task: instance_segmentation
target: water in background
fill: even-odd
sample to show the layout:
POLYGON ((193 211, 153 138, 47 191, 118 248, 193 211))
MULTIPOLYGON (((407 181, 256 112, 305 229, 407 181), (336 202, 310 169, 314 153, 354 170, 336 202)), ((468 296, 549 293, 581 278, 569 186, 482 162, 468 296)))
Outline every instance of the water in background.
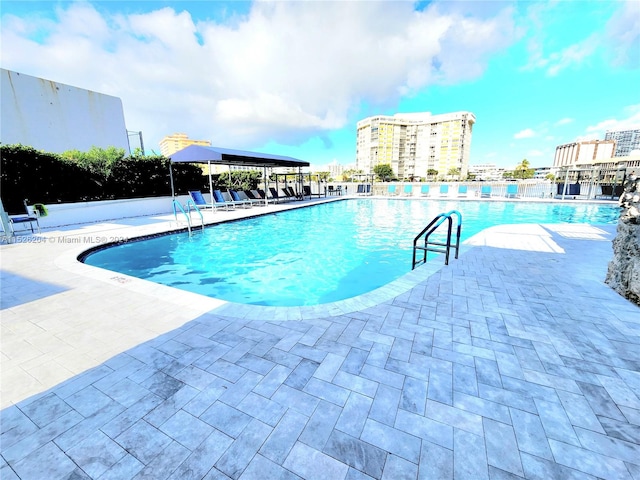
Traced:
POLYGON ((173 234, 111 247, 89 255, 85 263, 197 293, 233 302, 276 306, 296 306, 321 304, 360 295, 386 284, 411 270, 413 238, 439 213, 455 209, 461 212, 463 220, 462 241, 490 226, 515 223, 617 223, 619 209, 612 205, 469 201, 415 201, 369 198, 334 202, 212 226, 189 237, 187 233, 173 234))

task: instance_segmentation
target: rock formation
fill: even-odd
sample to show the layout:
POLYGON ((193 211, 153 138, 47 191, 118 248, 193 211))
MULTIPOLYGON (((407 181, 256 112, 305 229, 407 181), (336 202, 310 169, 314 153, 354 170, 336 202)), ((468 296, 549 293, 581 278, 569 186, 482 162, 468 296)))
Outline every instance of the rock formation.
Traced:
POLYGON ((613 244, 614 257, 609 264, 605 282, 623 296, 636 304, 640 305, 640 178, 633 173, 624 181, 624 190, 619 200, 621 212, 617 227, 617 232, 613 244))

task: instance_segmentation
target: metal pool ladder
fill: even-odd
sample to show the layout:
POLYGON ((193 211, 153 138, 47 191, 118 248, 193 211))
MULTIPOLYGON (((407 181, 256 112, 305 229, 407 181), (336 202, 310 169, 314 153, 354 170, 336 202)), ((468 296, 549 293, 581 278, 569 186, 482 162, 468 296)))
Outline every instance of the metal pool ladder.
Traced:
POLYGON ((427 252, 445 253, 445 265, 448 265, 451 247, 455 248, 455 258, 458 259, 462 222, 462 216, 456 209, 445 213, 441 213, 434 218, 414 239, 413 244, 413 256, 412 269, 427 262, 427 252), (445 242, 430 240, 430 236, 446 221, 447 223, 447 233, 445 242), (457 216, 457 224, 455 241, 452 245, 452 232, 453 222, 452 215, 457 216), (422 251, 422 259, 417 258, 417 251, 422 251))
POLYGON ((202 230, 204 230, 204 219, 201 211, 191 199, 187 199, 187 208, 186 212, 182 205, 177 199, 173 199, 173 210, 174 216, 177 222, 177 212, 178 208, 186 218, 188 231, 190 236, 192 234, 191 215, 192 209, 198 213, 200 217, 201 221, 202 230))

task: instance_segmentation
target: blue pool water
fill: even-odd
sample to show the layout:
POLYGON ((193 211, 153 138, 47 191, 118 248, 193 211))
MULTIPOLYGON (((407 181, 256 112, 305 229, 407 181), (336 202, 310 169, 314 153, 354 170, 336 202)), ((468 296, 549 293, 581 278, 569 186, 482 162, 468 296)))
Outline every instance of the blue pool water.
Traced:
POLYGON ((612 205, 468 201, 413 201, 369 198, 345 200, 318 205, 211 226, 190 236, 186 233, 172 234, 119 245, 94 252, 84 259, 85 263, 189 291, 233 302, 277 306, 315 305, 353 297, 387 284, 411 270, 413 238, 439 213, 455 209, 463 214, 462 241, 490 226, 514 223, 617 223, 619 209, 612 205))

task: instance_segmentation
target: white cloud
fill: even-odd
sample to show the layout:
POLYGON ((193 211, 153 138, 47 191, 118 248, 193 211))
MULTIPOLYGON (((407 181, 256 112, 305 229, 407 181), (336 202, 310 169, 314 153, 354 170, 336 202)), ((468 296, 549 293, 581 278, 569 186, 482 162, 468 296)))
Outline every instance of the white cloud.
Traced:
POLYGON ((412 2, 256 2, 247 14, 227 24, 194 20, 189 12, 167 8, 136 14, 109 14, 83 1, 58 10, 56 22, 39 18, 20 19, 6 15, 2 21, 2 55, 4 68, 120 97, 124 105, 127 127, 143 131, 148 148, 156 148, 161 136, 175 132, 187 132, 191 138, 212 140, 214 144, 239 148, 255 148, 271 140, 294 145, 354 121, 361 101, 380 109, 396 105, 401 95, 410 95, 429 85, 453 83, 478 77, 486 67, 489 57, 509 45, 516 36, 510 7, 498 9, 490 18, 475 17, 434 2, 422 11, 415 11, 412 2))
POLYGON ((599 139, 603 139, 606 131, 610 130, 612 131, 623 130, 640 129, 640 104, 625 107, 625 117, 618 119, 613 118, 604 120, 595 125, 589 126, 586 129, 587 134, 580 138, 599 139))
POLYGON ((537 136, 536 135, 535 131, 529 128, 522 130, 514 134, 513 138, 518 139, 531 138, 535 136, 537 136))
POLYGON ((569 124, 574 122, 574 119, 572 118, 563 118, 555 122, 554 126, 560 126, 569 124))
POLYGON ((637 0, 628 0, 622 3, 622 7, 611 17, 606 26, 606 33, 605 40, 607 45, 612 53, 610 57, 611 63, 615 66, 627 66, 631 68, 638 68, 640 64, 640 4, 637 0))

